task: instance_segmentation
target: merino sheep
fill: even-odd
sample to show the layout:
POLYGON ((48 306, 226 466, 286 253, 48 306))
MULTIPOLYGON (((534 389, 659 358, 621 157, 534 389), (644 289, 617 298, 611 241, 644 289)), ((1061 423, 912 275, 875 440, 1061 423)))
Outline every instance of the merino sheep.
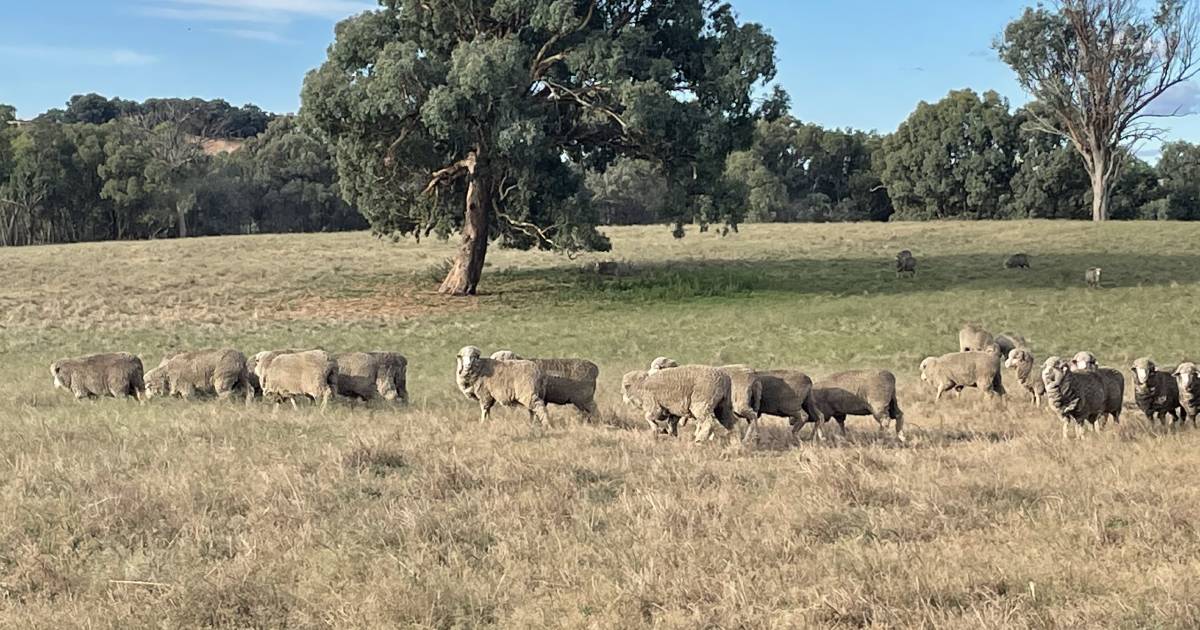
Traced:
POLYGON ((909 250, 903 250, 897 254, 896 261, 896 272, 898 278, 906 274, 913 278, 916 275, 917 261, 909 250))
POLYGON ((1107 394, 1105 385, 1100 375, 1094 372, 1072 370, 1070 364, 1055 355, 1045 361, 1042 371, 1042 376, 1047 392, 1047 398, 1051 407, 1061 419, 1063 437, 1067 439, 1069 426, 1074 424, 1077 438, 1082 438, 1084 423, 1089 423, 1092 429, 1096 431, 1098 419, 1106 413, 1107 405, 1107 394))
POLYGON ((1096 289, 1101 288, 1101 281, 1102 269, 1098 267, 1088 269, 1085 273, 1085 282, 1089 288, 1096 289))
POLYGON ((980 352, 985 350, 989 346, 995 343, 993 335, 981 327, 972 323, 964 326, 959 333, 959 342, 960 352, 980 352))
POLYGON ((1105 411, 1101 418, 1101 428, 1110 417, 1115 424, 1119 424, 1123 406, 1125 384, 1124 377, 1120 371, 1112 368, 1098 366, 1096 358, 1092 353, 1084 351, 1076 353, 1068 366, 1073 372, 1086 372, 1098 375, 1105 386, 1106 396, 1105 411))
POLYGON ((735 423, 731 392, 731 378, 726 371, 706 366, 688 365, 653 372, 637 371, 626 373, 622 380, 623 399, 626 404, 641 410, 648 425, 655 430, 665 429, 675 435, 678 421, 684 418, 696 418, 697 424, 694 440, 699 442, 711 437, 717 423, 731 431, 735 423))
MULTIPOLYGON (((821 417, 827 420, 831 418, 838 422, 842 435, 846 434, 845 423, 847 416, 873 416, 879 425, 880 430, 884 429, 888 421, 895 423, 896 438, 903 443, 906 439, 904 433, 904 415, 899 406, 896 394, 896 378, 891 372, 880 370, 855 370, 830 375, 815 384, 812 392, 818 416, 808 421, 817 423, 821 417)), ((820 423, 814 433, 821 440, 820 423)), ((800 426, 794 426, 794 430, 798 430, 800 426)))
POLYGON ((98 354, 58 360, 51 364, 50 369, 53 379, 54 387, 71 391, 76 399, 106 397, 122 398, 127 397, 142 398, 145 392, 143 363, 138 357, 128 353, 114 353, 98 354))
POLYGON ((292 353, 262 352, 256 355, 255 370, 262 387, 264 397, 271 398, 277 403, 288 400, 296 407, 296 398, 301 396, 320 401, 322 410, 326 408, 329 401, 337 391, 337 366, 332 356, 321 350, 312 350, 307 352, 292 353))
POLYGON ((1040 406, 1046 394, 1045 386, 1040 373, 1034 373, 1035 359, 1031 351, 1024 348, 1015 348, 1009 353, 1008 358, 1005 362, 1004 367, 1015 370, 1017 379, 1030 395, 1034 404, 1040 406))
POLYGON ((482 357, 479 348, 472 346, 465 346, 456 355, 456 382, 461 392, 469 399, 478 401, 480 408, 480 422, 488 422, 493 407, 498 403, 504 406, 522 406, 529 412, 530 419, 544 426, 549 426, 545 397, 546 377, 540 368, 532 361, 521 360, 501 361, 482 357))
POLYGON ((351 352, 332 355, 337 368, 337 393, 342 396, 368 401, 380 398, 390 402, 407 402, 406 380, 407 360, 402 354, 391 352, 351 352))
MULTIPOLYGON (((746 421, 747 428, 743 436, 743 441, 749 441, 755 432, 757 424, 762 395, 762 385, 757 372, 748 366, 744 365, 728 365, 717 367, 729 375, 731 384, 731 401, 734 415, 746 421)), ((658 357, 650 365, 650 373, 678 367, 678 363, 673 360, 663 357, 658 357)), ((680 421, 685 425, 690 418, 684 417, 680 421)))
POLYGON ((936 391, 936 401, 940 401, 943 393, 952 390, 960 390, 965 387, 976 387, 990 395, 1002 396, 1006 393, 1002 383, 1001 361, 998 354, 990 352, 958 352, 924 359, 920 365, 921 379, 934 387, 936 391))
POLYGON ((214 395, 223 401, 240 390, 248 403, 253 397, 255 392, 250 380, 245 354, 233 349, 211 349, 176 353, 164 357, 159 366, 146 373, 145 378, 147 399, 157 396, 178 396, 186 400, 198 395, 214 395))
POLYGON ((1175 377, 1169 372, 1159 371, 1155 363, 1149 358, 1138 358, 1131 366, 1135 402, 1152 425, 1159 421, 1166 426, 1169 416, 1173 425, 1185 418, 1180 403, 1180 390, 1175 377))
MULTIPOLYGON (((814 422, 819 428, 825 421, 825 417, 819 409, 814 396, 812 379, 802 372, 795 370, 780 369, 756 372, 761 388, 761 396, 758 411, 759 415, 769 415, 789 418, 793 434, 809 421, 814 422)), ((757 419, 752 429, 757 430, 757 419)))
POLYGON ((1185 415, 1185 422, 1190 420, 1194 428, 1197 422, 1197 417, 1200 413, 1200 370, 1194 362, 1184 362, 1177 367, 1173 374, 1176 379, 1178 386, 1180 406, 1185 415))
POLYGON ((1010 256, 1005 260, 1004 267, 1007 269, 1030 269, 1030 257, 1024 253, 1018 253, 1010 256))
MULTIPOLYGON (((550 404, 575 406, 590 419, 595 419, 598 415, 598 408, 595 401, 596 386, 599 374, 599 368, 595 363, 583 359, 569 358, 549 358, 547 359, 531 359, 542 371, 546 379, 544 395, 545 402, 550 404)), ((492 360, 524 360, 512 351, 497 351, 492 356, 492 360)))

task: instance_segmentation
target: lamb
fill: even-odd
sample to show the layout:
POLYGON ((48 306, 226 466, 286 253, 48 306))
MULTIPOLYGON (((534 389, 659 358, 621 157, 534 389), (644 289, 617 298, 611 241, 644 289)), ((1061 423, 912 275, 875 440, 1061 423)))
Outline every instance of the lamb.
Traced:
POLYGON ((240 390, 248 403, 254 397, 254 389, 250 381, 246 357, 239 351, 231 349, 214 349, 176 353, 164 357, 159 365, 145 374, 147 399, 157 396, 178 396, 186 400, 198 395, 214 395, 223 401, 240 390))
POLYGON ((1102 268, 1096 267, 1088 269, 1085 273, 1085 282, 1089 288, 1096 289, 1101 288, 1101 280, 1102 268))
MULTIPOLYGON (((731 388, 731 401, 734 415, 746 421, 747 427, 742 440, 749 442, 756 430, 762 395, 762 385, 756 372, 747 365, 729 365, 717 367, 730 376, 731 388)), ((658 357, 650 365, 650 373, 678 367, 678 362, 664 357, 658 357)), ((685 417, 680 419, 685 426, 690 417, 685 417)))
POLYGON ((1107 412, 1107 394, 1104 382, 1098 373, 1072 370, 1070 364, 1055 355, 1045 361, 1042 372, 1042 376, 1050 405, 1062 421, 1062 433, 1064 439, 1068 437, 1068 427, 1074 423, 1077 438, 1082 438, 1084 422, 1090 423, 1093 432, 1099 419, 1107 412))
POLYGON ((1098 366, 1096 358, 1091 352, 1081 351, 1076 354, 1068 365, 1071 370, 1077 372, 1090 372, 1098 375, 1104 384, 1106 394, 1105 411, 1102 417, 1102 428, 1108 417, 1112 419, 1115 424, 1119 424, 1123 406, 1125 383, 1122 373, 1116 369, 1098 366))
POLYGON ((1173 374, 1177 381, 1180 406, 1185 416, 1184 421, 1190 420, 1194 428, 1197 422, 1197 417, 1200 413, 1200 369, 1194 362, 1184 362, 1177 367, 1173 374))
MULTIPOLYGON (((595 419, 598 415, 598 408, 595 401, 596 384, 599 374, 599 368, 595 363, 583 359, 567 358, 551 358, 549 359, 531 359, 542 371, 546 379, 544 392, 545 402, 551 404, 575 406, 590 419, 595 419)), ((491 356, 492 360, 522 360, 521 357, 510 351, 498 351, 491 356)))
MULTIPOLYGON (((891 372, 880 370, 855 370, 830 375, 814 385, 812 393, 817 413, 816 417, 810 418, 810 422, 817 423, 815 433, 818 439, 822 439, 820 420, 832 418, 838 422, 841 433, 845 435, 845 421, 847 416, 869 415, 874 417, 882 431, 887 421, 894 421, 897 440, 905 443, 904 426, 904 415, 899 406, 896 395, 896 378, 891 372)), ((798 430, 800 426, 793 426, 794 430, 798 430)))
POLYGON ((1031 351, 1024 348, 1015 348, 1009 354, 1004 367, 1015 370, 1017 379, 1031 396, 1033 404, 1040 407, 1046 394, 1045 386, 1040 373, 1034 373, 1035 359, 1031 351))
POLYGON ((915 258, 909 250, 903 250, 897 254, 896 261, 896 268, 897 278, 907 274, 911 277, 915 277, 916 273, 917 262, 915 258))
POLYGON ((263 389, 263 396, 274 399, 277 404, 285 400, 290 401, 295 408, 296 398, 303 396, 315 401, 320 399, 322 411, 326 409, 329 401, 337 391, 337 366, 332 356, 321 350, 312 350, 307 352, 293 353, 261 352, 256 357, 255 371, 263 389))
POLYGON ((523 360, 500 361, 482 357, 479 348, 472 346, 465 346, 456 355, 456 382, 461 392, 469 399, 479 401, 481 423, 489 421, 491 409, 498 403, 505 406, 522 406, 529 412, 530 420, 539 422, 543 426, 549 426, 545 396, 547 378, 535 362, 523 360))
POLYGON ((731 380, 728 372, 707 366, 687 365, 658 371, 635 371, 624 374, 622 381, 623 400, 626 404, 641 410, 647 423, 656 431, 665 428, 672 434, 676 434, 678 419, 691 417, 698 420, 694 440, 700 442, 710 438, 717 423, 731 431, 735 423, 731 392, 731 380))
POLYGON ((1010 256, 1006 259, 1004 265, 1005 269, 1030 269, 1030 259, 1028 255, 1024 253, 1018 253, 1010 256))
POLYGON ((959 331, 959 342, 960 352, 978 352, 983 351, 989 346, 995 343, 993 335, 981 327, 975 324, 967 324, 959 331))
POLYGON ((69 390, 77 399, 105 397, 122 398, 127 397, 142 398, 145 392, 143 362, 137 357, 128 353, 114 353, 98 354, 58 360, 51 364, 50 371, 53 377, 54 387, 69 390))
POLYGON ((920 363, 921 380, 933 385, 936 391, 935 401, 940 401, 943 393, 952 390, 960 390, 965 387, 976 387, 992 396, 1002 396, 1006 393, 1002 383, 1001 363, 998 354, 990 352, 960 352, 947 354, 940 357, 928 357, 920 363))
POLYGON ((1180 404, 1180 388, 1172 373, 1159 371, 1155 363, 1149 358, 1138 358, 1131 366, 1135 402, 1152 425, 1159 421, 1166 426, 1168 415, 1173 425, 1185 417, 1180 404))
POLYGON ((365 401, 381 398, 390 402, 407 402, 406 380, 407 360, 403 355, 391 352, 352 352, 333 355, 337 370, 337 394, 365 401))

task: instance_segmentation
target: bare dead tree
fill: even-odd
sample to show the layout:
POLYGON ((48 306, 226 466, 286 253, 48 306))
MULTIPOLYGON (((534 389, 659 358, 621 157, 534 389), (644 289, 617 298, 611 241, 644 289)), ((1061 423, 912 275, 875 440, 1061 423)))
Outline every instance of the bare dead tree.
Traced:
POLYGON ((1161 111, 1148 107, 1174 87, 1191 80, 1200 69, 1197 53, 1197 13, 1187 0, 1158 0, 1153 12, 1145 11, 1140 0, 1056 0, 1051 6, 1026 9, 1023 16, 1008 25, 1002 38, 995 45, 1001 58, 1016 71, 1019 84, 1036 100, 1031 127, 1038 131, 1067 137, 1081 158, 1089 174, 1093 193, 1092 214, 1095 221, 1107 220, 1111 188, 1126 158, 1143 142, 1161 137, 1162 130, 1153 119, 1187 113, 1181 110, 1161 111))
POLYGON ((188 133, 186 123, 197 113, 176 105, 170 105, 130 118, 129 128, 145 146, 152 159, 157 162, 162 179, 158 186, 164 191, 163 197, 172 205, 176 215, 176 225, 179 238, 185 238, 189 235, 188 216, 195 204, 195 194, 187 190, 194 175, 194 168, 205 159, 202 140, 208 135, 204 130, 198 135, 188 133))

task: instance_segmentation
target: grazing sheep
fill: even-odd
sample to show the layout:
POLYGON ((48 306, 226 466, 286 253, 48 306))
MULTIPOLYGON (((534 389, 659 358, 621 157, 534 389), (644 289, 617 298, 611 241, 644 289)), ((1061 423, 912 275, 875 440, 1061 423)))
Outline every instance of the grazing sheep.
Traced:
MULTIPOLYGON (((591 361, 572 358, 552 358, 548 359, 531 359, 542 371, 546 379, 544 395, 545 403, 574 406, 591 419, 598 417, 598 408, 595 401, 596 384, 599 374, 599 367, 591 361)), ((511 351, 498 351, 490 357, 494 360, 524 360, 511 351)))
POLYGON ((728 372, 707 366, 688 365, 657 371, 633 371, 624 375, 622 381, 623 400, 626 404, 641 410, 647 423, 655 430, 665 429, 673 435, 677 432, 678 420, 685 418, 696 418, 697 424, 694 440, 700 442, 711 437, 717 422, 731 431, 735 423, 731 394, 731 380, 728 372))
POLYGON ((1098 373, 1086 371, 1073 371, 1070 364, 1053 355, 1045 361, 1042 372, 1042 376, 1050 405, 1062 421, 1063 438, 1068 438, 1068 427, 1074 423, 1077 438, 1082 438, 1084 423, 1089 423, 1094 432, 1099 419, 1106 413, 1107 403, 1107 392, 1103 381, 1098 373))
POLYGON ((1010 255, 1005 261, 1004 266, 1007 269, 1030 269, 1030 258, 1027 254, 1021 253, 1010 255))
POLYGON ((1101 288, 1101 281, 1102 269, 1098 267, 1088 269, 1085 273, 1085 282, 1089 288, 1096 289, 1101 288))
POLYGON ((1098 366, 1096 358, 1091 352, 1081 351, 1076 354, 1068 365, 1073 372, 1088 372, 1098 375, 1104 384, 1106 393, 1105 411, 1102 417, 1101 428, 1110 417, 1115 424, 1119 424, 1123 406, 1125 383, 1122 373, 1116 369, 1098 366))
POLYGON ((456 382, 461 392, 469 399, 478 401, 480 406, 480 422, 487 422, 492 408, 498 403, 504 406, 523 406, 529 413, 531 421, 538 421, 544 426, 549 426, 545 397, 546 377, 533 361, 520 360, 502 361, 482 357, 479 348, 467 345, 461 349, 456 357, 456 382))
POLYGON ((966 387, 976 387, 990 395, 1002 396, 1006 393, 1002 383, 1001 361, 998 353, 988 352, 961 352, 947 354, 940 357, 929 357, 923 360, 920 366, 922 380, 934 386, 936 393, 935 401, 940 401, 943 393, 952 390, 960 390, 966 387))
POLYGON ((1177 367, 1173 374, 1176 379, 1178 386, 1180 406, 1185 415, 1185 424, 1189 419, 1195 428, 1197 421, 1197 417, 1200 413, 1200 370, 1194 362, 1184 362, 1177 367))
POLYGON ((322 410, 326 408, 329 401, 337 391, 337 366, 332 356, 322 350, 313 350, 305 352, 293 353, 262 352, 256 355, 255 370, 262 387, 264 397, 272 399, 277 403, 288 400, 296 408, 296 398, 301 396, 320 401, 322 410))
MULTIPOLYGON (((759 381, 758 375, 750 366, 740 365, 729 365, 717 367, 729 375, 731 384, 731 401, 734 415, 746 421, 747 428, 743 436, 743 441, 749 441, 755 432, 761 403, 762 391, 762 385, 759 381)), ((666 369, 678 368, 678 363, 668 358, 658 357, 651 363, 649 372, 653 373, 666 369)), ((685 426, 690 418, 685 417, 680 420, 685 426)))
POLYGON ((1159 371, 1155 363, 1150 358, 1138 358, 1131 366, 1135 402, 1152 425, 1159 421, 1166 426, 1169 415, 1172 424, 1180 422, 1184 417, 1180 402, 1180 391, 1177 381, 1171 373, 1159 371))
POLYGON ((333 358, 337 367, 337 394, 365 401, 381 398, 390 402, 397 401, 402 403, 407 401, 406 377, 407 367, 407 359, 401 354, 390 352, 354 352, 335 354, 333 358))
MULTIPOLYGON (((808 422, 818 422, 821 417, 827 420, 831 418, 838 422, 842 435, 846 434, 845 421, 847 416, 874 416, 882 431, 887 421, 895 422, 896 438, 903 443, 906 439, 904 433, 904 416, 897 402, 895 377, 891 372, 880 370, 856 370, 833 374, 815 384, 812 393, 818 418, 810 418, 808 422)), ((821 425, 817 424, 816 435, 818 439, 823 439, 820 429, 821 425)), ((795 425, 794 430, 800 429, 795 425)))
POLYGON ((1034 373, 1035 359, 1031 351, 1024 348, 1015 348, 1009 354, 1004 364, 1006 368, 1015 370, 1017 379, 1030 395, 1034 404, 1039 407, 1046 394, 1045 386, 1040 373, 1034 373))
POLYGON ((995 336, 994 345, 998 348, 1001 359, 1007 358, 1015 348, 1027 348, 1028 344, 1024 337, 1014 334, 1000 334, 995 336))
POLYGON ((914 278, 916 274, 917 262, 915 258, 909 250, 904 250, 897 254, 896 261, 896 268, 897 278, 906 274, 914 278))
POLYGON ((147 399, 157 396, 178 396, 186 400, 198 395, 214 395, 223 401, 240 390, 248 403, 254 397, 254 389, 250 379, 245 355, 239 351, 231 349, 212 349, 176 353, 164 357, 159 366, 146 373, 145 378, 147 399))
POLYGON ((981 327, 972 323, 964 326, 959 333, 959 342, 960 352, 978 352, 983 351, 989 346, 995 343, 993 335, 981 327))
POLYGON ((141 359, 131 354, 122 352, 116 353, 98 354, 59 360, 51 364, 50 371, 53 377, 54 387, 69 390, 78 399, 110 396, 115 398, 132 397, 140 399, 145 394, 144 369, 141 359))
MULTIPOLYGON (((812 379, 802 372, 795 370, 780 369, 756 372, 761 388, 761 396, 758 411, 759 415, 769 415, 789 418, 794 435, 806 422, 812 421, 819 427, 825 422, 825 418, 819 409, 814 396, 812 379)), ((756 420, 752 430, 758 429, 756 420)))

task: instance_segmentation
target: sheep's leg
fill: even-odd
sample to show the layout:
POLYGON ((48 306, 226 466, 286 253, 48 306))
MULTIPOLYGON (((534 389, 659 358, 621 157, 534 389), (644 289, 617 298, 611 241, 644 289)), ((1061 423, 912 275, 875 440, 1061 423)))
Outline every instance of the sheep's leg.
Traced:
POLYGON ((543 400, 534 400, 530 407, 530 412, 531 420, 535 421, 545 428, 550 428, 551 426, 546 404, 543 400))
POLYGON ((488 400, 480 399, 480 423, 483 424, 488 422, 490 418, 490 413, 494 404, 494 400, 488 400))
POLYGON ((292 396, 288 398, 288 399, 293 409, 298 411, 298 405, 296 401, 296 396, 292 396))
POLYGON ((747 428, 742 441, 744 445, 750 445, 757 442, 759 417, 756 415, 753 420, 749 420, 747 428))
POLYGON ((712 439, 714 436, 715 425, 718 423, 716 417, 710 413, 707 413, 697 419, 697 426, 695 434, 694 441, 698 443, 712 439))

